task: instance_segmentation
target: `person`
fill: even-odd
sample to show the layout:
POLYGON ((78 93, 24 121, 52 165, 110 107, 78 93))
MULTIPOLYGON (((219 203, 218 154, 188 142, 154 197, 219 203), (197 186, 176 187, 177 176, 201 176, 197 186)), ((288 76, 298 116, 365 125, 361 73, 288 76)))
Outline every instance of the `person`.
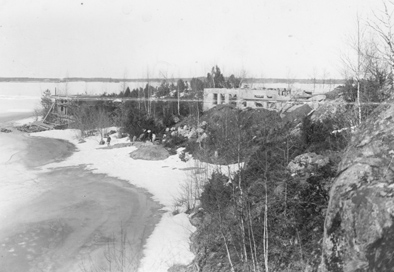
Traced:
POLYGON ((111 137, 109 135, 107 138, 107 146, 109 146, 111 141, 111 137))
POLYGON ((143 131, 141 135, 139 136, 138 140, 140 141, 144 141, 145 140, 146 130, 147 129, 143 129, 143 131))

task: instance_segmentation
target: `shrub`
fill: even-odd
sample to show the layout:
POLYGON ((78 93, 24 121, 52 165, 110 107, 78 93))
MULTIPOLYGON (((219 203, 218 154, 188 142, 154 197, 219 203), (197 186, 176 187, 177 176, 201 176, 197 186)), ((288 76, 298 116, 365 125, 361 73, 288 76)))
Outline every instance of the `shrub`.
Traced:
MULTIPOLYGON (((378 72, 376 76, 365 79, 360 80, 359 84, 360 88, 359 89, 361 108, 361 114, 363 120, 371 114, 373 110, 377 107, 379 103, 384 101, 390 97, 390 93, 385 86, 386 80, 386 76, 385 72, 378 72)), ((346 82, 343 88, 343 93, 344 99, 348 102, 353 103, 357 102, 357 81, 349 78, 346 82)), ((353 106, 355 108, 354 103, 353 106)))
POLYGON ((176 135, 174 136, 168 137, 165 143, 164 144, 165 147, 170 148, 176 148, 180 147, 185 146, 187 142, 187 138, 180 135, 176 135))
POLYGON ((228 178, 222 174, 218 173, 213 173, 211 177, 205 185, 203 191, 201 195, 201 205, 204 210, 210 213, 214 213, 216 212, 225 210, 229 206, 231 202, 231 197, 232 191, 231 186, 226 185, 228 178))
MULTIPOLYGON (((343 122, 339 122, 339 120, 327 119, 322 121, 312 122, 310 117, 305 117, 302 122, 301 131, 301 138, 303 143, 304 149, 308 152, 313 152, 320 153, 325 150, 342 150, 346 146, 348 141, 348 137, 344 137, 340 134, 336 134, 332 133, 336 128, 343 126, 343 122)), ((345 131, 344 133, 349 133, 345 131)))

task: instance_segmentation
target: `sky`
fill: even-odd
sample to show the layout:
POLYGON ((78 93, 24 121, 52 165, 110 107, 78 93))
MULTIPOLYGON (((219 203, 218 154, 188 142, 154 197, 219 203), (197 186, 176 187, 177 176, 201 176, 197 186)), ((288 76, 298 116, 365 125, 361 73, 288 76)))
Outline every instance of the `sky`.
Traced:
POLYGON ((133 0, 125 1, 103 0, 0 0, 0 77, 62 77, 171 78, 204 76, 214 65, 218 65, 226 76, 232 74, 239 76, 273 78, 343 78, 343 65, 340 59, 341 52, 347 45, 346 37, 355 31, 357 11, 366 18, 379 1, 369 0, 218 0, 133 0))

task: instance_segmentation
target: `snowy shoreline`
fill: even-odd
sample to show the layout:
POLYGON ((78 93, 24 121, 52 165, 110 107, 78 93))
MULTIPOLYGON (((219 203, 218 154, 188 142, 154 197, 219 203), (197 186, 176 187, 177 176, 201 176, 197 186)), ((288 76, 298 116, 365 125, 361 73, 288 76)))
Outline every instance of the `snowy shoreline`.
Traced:
MULTIPOLYGON (((218 166, 201 163, 192 159, 186 162, 182 161, 178 155, 173 155, 164 160, 155 161, 135 160, 130 157, 130 153, 138 148, 125 139, 119 139, 113 134, 111 145, 130 143, 120 148, 113 148, 109 149, 99 145, 100 136, 93 136, 85 138, 86 142, 80 144, 78 140, 79 131, 68 129, 46 131, 30 134, 31 137, 45 137, 65 140, 75 145, 77 149, 72 155, 63 161, 50 163, 42 167, 38 172, 47 172, 54 168, 74 166, 82 166, 93 173, 102 174, 127 181, 131 184, 148 192, 150 198, 162 205, 163 213, 160 220, 147 240, 143 250, 143 256, 140 262, 139 271, 145 272, 156 271, 166 271, 175 264, 186 265, 193 261, 194 255, 190 250, 190 235, 195 231, 195 227, 190 224, 189 215, 184 213, 184 207, 177 206, 176 202, 182 197, 185 183, 192 178, 192 171, 197 165, 204 168, 205 178, 219 167, 223 173, 236 170, 236 166, 218 166)), ((12 122, 14 126, 34 121, 30 118, 12 122)))
MULTIPOLYGON (((183 181, 188 178, 187 171, 180 169, 187 167, 188 164, 180 160, 177 155, 171 156, 168 159, 160 161, 153 161, 133 160, 128 154, 137 148, 133 146, 109 149, 104 148, 98 144, 99 140, 98 136, 87 137, 85 143, 78 143, 77 136, 79 131, 71 130, 53 130, 29 134, 34 137, 45 137, 66 140, 74 144, 79 149, 75 153, 65 160, 61 162, 51 163, 43 167, 44 172, 56 167, 63 167, 79 165, 86 165, 85 169, 96 173, 105 174, 111 177, 127 180, 131 184, 146 190, 151 194, 152 198, 163 206, 163 213, 162 217, 147 240, 143 252, 143 257, 140 263, 139 271, 145 272, 154 271, 165 271, 174 264, 188 264, 193 260, 194 256, 190 251, 189 246, 189 238, 194 229, 190 222, 187 214, 181 213, 174 215, 173 214, 175 200, 179 195, 183 181)), ((117 139, 113 136, 112 145, 119 143, 127 143, 126 139, 117 139)))

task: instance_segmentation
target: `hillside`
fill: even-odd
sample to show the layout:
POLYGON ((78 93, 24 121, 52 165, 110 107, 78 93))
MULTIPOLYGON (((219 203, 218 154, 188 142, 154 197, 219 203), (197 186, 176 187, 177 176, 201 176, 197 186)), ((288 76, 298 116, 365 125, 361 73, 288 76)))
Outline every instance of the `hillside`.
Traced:
MULTIPOLYGON (((267 265, 271 271, 317 271, 321 258, 325 216, 329 201, 329 192, 337 173, 337 168, 351 136, 351 130, 343 130, 338 133, 333 133, 336 129, 350 126, 354 110, 341 100, 345 93, 342 87, 327 95, 327 100, 314 111, 296 112, 297 118, 290 118, 275 111, 246 109, 240 110, 230 106, 220 105, 204 113, 200 118, 201 128, 200 133, 207 133, 201 145, 197 139, 190 138, 185 149, 199 159, 205 159, 214 164, 244 163, 238 172, 217 172, 208 178, 203 186, 198 206, 191 210, 191 223, 198 228, 192 236, 192 250, 197 257, 190 266, 178 267, 173 271, 196 271, 191 268, 197 266, 199 271, 263 271, 267 265), (331 111, 332 105, 344 104, 343 110, 331 111)), ((192 122, 184 120, 177 127, 190 126, 192 122)))

